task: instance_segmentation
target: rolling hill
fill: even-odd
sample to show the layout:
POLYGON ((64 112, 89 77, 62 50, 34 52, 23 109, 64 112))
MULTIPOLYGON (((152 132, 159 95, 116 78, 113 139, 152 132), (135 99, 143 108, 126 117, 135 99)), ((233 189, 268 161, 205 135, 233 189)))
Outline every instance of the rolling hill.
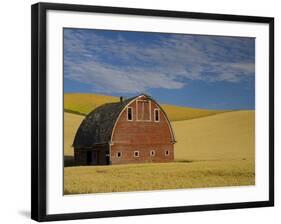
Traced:
MULTIPOLYGON (((84 118, 84 116, 70 113, 64 112, 64 155, 70 157, 74 155, 74 152, 72 146, 73 142, 76 132, 80 125, 80 124, 84 118)), ((70 160, 73 158, 69 158, 70 160)))
MULTIPOLYGON (((175 145, 175 162, 169 163, 135 164, 108 166, 100 166, 64 167, 64 194, 70 194, 129 191, 192 188, 251 185, 255 184, 254 135, 254 123, 255 111, 234 111, 190 120, 176 121, 172 122, 177 142, 175 145)), ((65 112, 64 115, 65 120, 64 125, 64 148, 65 160, 69 160, 73 159, 73 149, 71 146, 75 133, 84 116, 74 114, 65 112)))
POLYGON ((255 150, 255 111, 236 111, 234 112, 229 112, 197 119, 171 122, 174 130, 177 143, 175 145, 175 159, 178 160, 192 160, 190 161, 199 160, 254 160, 255 150))
POLYGON ((255 184, 255 111, 217 111, 189 108, 170 105, 160 105, 163 107, 171 121, 177 142, 175 145, 175 162, 169 163, 154 163, 132 164, 113 166, 73 166, 73 150, 72 145, 76 131, 87 113, 100 105, 110 102, 117 102, 120 98, 108 96, 89 94, 64 94, 64 157, 65 161, 64 174, 64 194, 73 194, 88 193, 134 191, 169 189, 192 188, 232 186, 252 185, 255 184))
MULTIPOLYGON (((229 112, 216 115, 189 120, 177 121, 172 122, 172 126, 175 133, 177 143, 175 145, 175 158, 177 161, 186 160, 212 160, 239 159, 237 160, 246 159, 254 159, 254 125, 255 111, 236 111, 234 112, 229 112)), ((65 155, 69 156, 73 156, 73 150, 71 146, 76 132, 80 124, 84 118, 84 116, 74 114, 65 112, 64 115, 64 145, 65 155)))
MULTIPOLYGON (((97 107, 101 105, 107 103, 116 102, 120 101, 118 97, 109 96, 94 94, 69 93, 68 93, 64 94, 64 111, 76 114, 85 115, 97 107)), ((220 113, 227 112, 224 110, 210 110, 193 108, 177 106, 164 104, 161 104, 162 108, 164 109, 168 116, 171 121, 186 120, 191 119, 208 116, 220 113)))

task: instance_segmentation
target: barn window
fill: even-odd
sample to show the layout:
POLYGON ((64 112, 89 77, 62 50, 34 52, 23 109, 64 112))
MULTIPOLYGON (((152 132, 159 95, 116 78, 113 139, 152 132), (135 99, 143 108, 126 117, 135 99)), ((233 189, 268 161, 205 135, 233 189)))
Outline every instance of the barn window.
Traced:
POLYGON ((151 150, 150 152, 150 156, 155 156, 155 150, 151 150))
POLYGON ((159 122, 160 120, 160 118, 159 109, 155 109, 154 112, 154 120, 155 122, 159 122))
POLYGON ((169 150, 165 150, 165 156, 168 156, 169 154, 169 150))
POLYGON ((139 151, 134 151, 134 157, 139 157, 139 151))
POLYGON ((128 121, 132 121, 133 119, 133 109, 130 107, 128 107, 127 110, 127 119, 128 121))
POLYGON ((116 155, 117 158, 121 158, 122 156, 122 152, 117 152, 116 155))

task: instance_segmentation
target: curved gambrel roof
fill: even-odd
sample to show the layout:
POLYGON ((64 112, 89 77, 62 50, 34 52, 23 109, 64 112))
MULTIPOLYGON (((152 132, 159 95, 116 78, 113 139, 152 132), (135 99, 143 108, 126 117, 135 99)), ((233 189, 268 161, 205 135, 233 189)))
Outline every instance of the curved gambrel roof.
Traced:
POLYGON ((154 99, 149 96, 145 94, 142 94, 137 96, 127 99, 123 101, 112 103, 107 103, 98 107, 88 114, 82 122, 79 127, 74 138, 73 147, 77 149, 82 148, 90 148, 97 144, 105 144, 111 142, 112 133, 115 127, 115 125, 121 113, 126 107, 129 103, 142 96, 145 96, 152 101, 156 103, 158 107, 162 110, 170 126, 170 130, 172 135, 173 141, 175 141, 173 131, 167 116, 165 112, 161 107, 154 99))

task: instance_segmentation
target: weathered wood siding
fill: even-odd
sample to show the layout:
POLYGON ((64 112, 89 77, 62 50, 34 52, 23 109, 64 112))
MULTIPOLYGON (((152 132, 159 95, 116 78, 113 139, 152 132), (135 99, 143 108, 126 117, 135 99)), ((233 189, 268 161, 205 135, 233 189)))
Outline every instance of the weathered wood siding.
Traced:
POLYGON ((107 157, 109 153, 109 145, 107 144, 103 144, 105 145, 96 146, 90 149, 77 150, 76 148, 74 151, 75 165, 109 165, 109 158, 107 157))

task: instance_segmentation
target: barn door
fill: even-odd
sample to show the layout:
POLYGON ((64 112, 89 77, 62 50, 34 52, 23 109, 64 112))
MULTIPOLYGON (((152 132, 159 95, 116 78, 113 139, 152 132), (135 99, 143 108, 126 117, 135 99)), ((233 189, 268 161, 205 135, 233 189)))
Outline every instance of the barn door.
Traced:
POLYGON ((98 163, 98 151, 97 150, 93 150, 92 153, 92 165, 97 165, 98 163))
POLYGON ((110 163, 110 155, 108 150, 106 153, 106 165, 109 165, 110 163))
POLYGON ((97 158, 98 160, 97 151, 95 150, 91 151, 88 151, 87 154, 87 165, 97 165, 98 163, 98 162, 97 158))
POLYGON ((92 161, 92 152, 91 151, 87 151, 87 165, 91 165, 92 161))
POLYGON ((137 120, 142 121, 149 121, 151 119, 150 108, 150 101, 148 100, 137 100, 137 120))

